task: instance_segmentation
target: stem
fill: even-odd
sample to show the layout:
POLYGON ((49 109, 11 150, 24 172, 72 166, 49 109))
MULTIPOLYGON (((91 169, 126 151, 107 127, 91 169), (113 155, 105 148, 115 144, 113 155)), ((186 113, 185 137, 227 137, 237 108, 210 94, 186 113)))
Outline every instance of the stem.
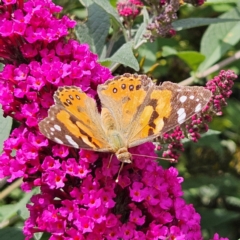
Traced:
POLYGON ((209 75, 214 72, 221 70, 222 68, 239 59, 240 59, 240 51, 237 51, 234 55, 212 66, 208 69, 201 73, 197 73, 195 76, 191 77, 188 78, 180 82, 179 84, 185 86, 190 85, 194 82, 196 78, 203 78, 209 75))
POLYGON ((17 180, 10 185, 2 191, 1 190, 0 196, 0 200, 2 200, 6 197, 15 189, 19 187, 22 183, 22 179, 21 178, 17 180))
POLYGON ((141 45, 147 42, 147 41, 148 40, 145 39, 141 40, 135 47, 134 45, 134 49, 138 49, 141 45))
POLYGON ((120 63, 115 63, 110 67, 110 71, 113 72, 122 64, 120 63))
POLYGON ((120 31, 119 31, 115 33, 112 37, 109 42, 108 48, 106 54, 106 58, 110 56, 112 49, 114 45, 114 44, 120 36, 120 31))

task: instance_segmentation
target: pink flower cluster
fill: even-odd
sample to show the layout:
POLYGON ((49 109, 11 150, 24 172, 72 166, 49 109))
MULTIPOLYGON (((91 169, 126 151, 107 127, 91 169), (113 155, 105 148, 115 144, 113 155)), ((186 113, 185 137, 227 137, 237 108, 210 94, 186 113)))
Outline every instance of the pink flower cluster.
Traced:
MULTIPOLYGON (((28 240, 34 232, 48 232, 52 234, 51 239, 120 239, 164 239, 168 238, 185 239, 202 239, 200 228, 200 216, 195 211, 192 205, 187 205, 181 197, 183 193, 180 185, 183 180, 178 174, 177 170, 173 167, 167 170, 163 170, 157 163, 145 157, 134 157, 133 164, 125 166, 119 178, 119 182, 116 184, 115 177, 119 170, 120 162, 114 157, 109 166, 109 156, 102 155, 99 160, 97 154, 82 150, 79 154, 79 158, 70 157, 70 153, 63 150, 60 157, 65 156, 65 160, 60 162, 58 154, 53 157, 46 156, 41 166, 44 169, 46 177, 44 182, 41 186, 42 193, 32 197, 32 204, 27 206, 30 212, 30 218, 25 222, 24 232, 28 240)), ((148 143, 143 146, 132 149, 132 154, 136 153, 147 154, 151 153, 155 157, 153 144, 148 143)))
POLYGON ((207 82, 207 87, 205 87, 211 91, 212 91, 213 95, 212 101, 213 103, 213 109, 217 115, 222 115, 222 107, 226 106, 227 104, 226 100, 229 98, 232 93, 232 88, 234 84, 234 80, 238 77, 237 76, 234 72, 230 70, 226 71, 222 70, 219 75, 220 76, 215 76, 211 81, 207 82))
POLYGON ((134 19, 138 14, 139 16, 139 14, 141 10, 142 5, 143 7, 143 2, 142 4, 141 0, 119 0, 117 3, 117 8, 119 15, 123 17, 128 18, 134 19))
POLYGON ((5 63, 11 63, 16 64, 20 62, 24 63, 38 56, 41 50, 50 43, 60 39, 68 34, 68 28, 72 28, 75 26, 75 22, 71 20, 65 15, 62 19, 58 19, 52 14, 60 12, 62 8, 54 4, 50 1, 44 0, 29 1, 23 4, 23 0, 16 1, 3 1, 6 3, 1 6, 0 29, 0 43, 1 45, 0 56, 5 59, 5 63))
POLYGON ((177 16, 176 12, 178 11, 180 6, 179 2, 174 0, 170 0, 168 3, 164 1, 164 4, 160 4, 152 6, 154 7, 153 12, 157 12, 156 16, 154 16, 152 21, 148 24, 147 28, 148 32, 144 35, 148 40, 152 42, 153 41, 158 37, 171 37, 176 34, 176 32, 173 28, 172 26, 172 22, 176 20, 177 16))
POLYGON ((69 27, 73 27, 76 24, 65 16, 61 19, 57 19, 54 14, 60 11, 61 8, 55 5, 49 0, 35 0, 24 2, 20 0, 3 5, 0 20, 0 42, 3 43, 0 53, 1 58, 6 65, 0 74, 0 100, 5 116, 10 116, 21 123, 20 127, 16 128, 5 142, 3 152, 0 158, 0 178, 11 175, 9 182, 19 177, 24 177, 24 182, 23 187, 25 191, 35 186, 40 186, 46 179, 50 179, 54 174, 61 177, 61 171, 55 171, 52 176, 41 175, 45 168, 41 165, 46 155, 51 155, 63 158, 68 156, 56 154, 58 147, 60 152, 69 151, 66 147, 60 146, 48 141, 39 133, 38 126, 38 122, 42 119, 47 116, 47 111, 53 103, 53 94, 59 86, 66 85, 72 85, 79 86, 92 97, 96 96, 96 89, 98 84, 104 82, 112 76, 109 69, 101 66, 97 61, 97 56, 89 51, 88 45, 79 43, 73 40, 66 41, 63 37, 67 35, 69 27), (16 31, 18 25, 22 25, 22 32, 16 31), (31 29, 34 33, 28 34, 31 29), (15 155, 12 151, 16 151, 15 155))
POLYGON ((147 0, 143 1, 139 0, 119 0, 117 4, 117 9, 120 16, 124 17, 125 26, 131 29, 133 21, 136 17, 136 16, 140 14, 142 6, 146 6, 147 11, 152 15, 152 20, 147 27, 147 31, 143 36, 151 42, 152 42, 158 37, 173 37, 176 33, 171 23, 177 19, 177 12, 180 6, 184 2, 189 3, 195 6, 199 6, 203 4, 206 0, 184 0, 183 2, 175 0, 147 0))

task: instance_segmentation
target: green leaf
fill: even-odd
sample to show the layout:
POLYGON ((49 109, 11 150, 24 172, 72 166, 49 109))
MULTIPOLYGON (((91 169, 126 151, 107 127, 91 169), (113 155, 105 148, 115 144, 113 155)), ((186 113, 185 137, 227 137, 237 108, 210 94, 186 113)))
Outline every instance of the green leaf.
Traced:
POLYGON ((205 58, 206 57, 198 52, 192 51, 181 51, 183 52, 178 52, 177 55, 180 59, 181 58, 192 70, 196 71, 198 67, 204 60, 205 58))
POLYGON ((38 232, 34 234, 34 239, 37 240, 41 240, 43 235, 43 232, 38 232))
POLYGON ((0 221, 2 222, 8 219, 9 217, 8 215, 6 219, 5 216, 9 214, 14 207, 14 205, 12 204, 8 204, 0 206, 0 221))
MULTIPOLYGON (((6 221, 11 218, 15 215, 16 215, 18 211, 23 211, 26 207, 26 203, 28 202, 32 195, 31 193, 28 193, 21 201, 16 204, 12 204, 0 206, 1 220, 2 222, 6 221), (28 201, 25 200, 27 199, 28 201)), ((29 212, 28 215, 25 219, 28 217, 29 217, 29 212)))
POLYGON ((22 229, 15 227, 7 227, 9 228, 0 229, 0 237, 1 235, 0 239, 3 240, 10 240, 8 239, 15 240, 23 240, 25 239, 23 233, 22 234, 22 229))
POLYGON ((168 46, 163 46, 162 49, 162 56, 165 57, 173 55, 177 55, 178 52, 173 48, 168 46))
MULTIPOLYGON (((206 58, 204 62, 200 65, 199 70, 199 71, 203 71, 210 67, 211 66, 217 61, 233 46, 240 40, 240 21, 236 22, 220 23, 219 24, 211 25, 206 31, 203 36, 201 43, 201 53, 206 56, 206 58)), ((238 8, 233 8, 232 10, 227 12, 220 16, 220 18, 232 18, 239 19, 240 17, 240 9, 238 8)))
POLYGON ((76 28, 76 34, 79 39, 81 43, 88 43, 90 46, 91 50, 99 55, 100 55, 103 49, 105 42, 107 36, 109 31, 110 26, 110 22, 109 15, 98 5, 94 3, 90 5, 89 5, 87 9, 88 11, 88 21, 85 23, 79 23, 76 28))
POLYGON ((78 8, 71 11, 72 16, 73 15, 80 19, 86 19, 87 17, 87 12, 86 8, 82 8, 80 9, 78 8))
POLYGON ((101 65, 106 67, 109 68, 111 67, 111 61, 105 60, 106 59, 101 60, 100 58, 99 63, 100 61, 101 65))
POLYGON ((100 0, 102 1, 97 0, 93 0, 93 1, 106 11, 106 12, 112 16, 113 20, 117 22, 121 28, 124 28, 120 19, 117 12, 112 6, 109 2, 108 0, 100 0))
POLYGON ((91 0, 79 0, 82 5, 86 7, 87 7, 93 3, 93 1, 91 0))
POLYGON ((201 134, 201 138, 207 137, 211 135, 218 135, 222 133, 220 131, 216 131, 216 130, 209 129, 206 133, 201 134))
POLYGON ((17 209, 19 216, 21 216, 21 218, 25 220, 26 219, 29 217, 29 212, 27 208, 26 209, 26 204, 29 203, 30 200, 33 195, 38 193, 40 189, 36 188, 34 189, 30 192, 26 194, 25 195, 18 204, 15 205, 16 210, 17 209))
POLYGON ((173 55, 175 55, 177 56, 185 62, 191 69, 195 71, 202 62, 203 62, 205 58, 206 57, 198 52, 194 51, 185 51, 177 52, 175 49, 168 46, 163 46, 162 49, 162 56, 165 57, 173 55))
POLYGON ((88 0, 79 0, 79 1, 85 8, 88 4, 88 0))
POLYGON ((11 218, 18 213, 23 219, 27 219, 29 217, 29 213, 27 209, 26 210, 26 205, 29 201, 32 196, 32 195, 36 193, 36 190, 33 190, 29 193, 25 194, 25 196, 17 203, 13 205, 13 204, 6 205, 0 206, 0 211, 1 215, 0 216, 0 220, 3 222, 11 218))
POLYGON ((49 240, 51 236, 51 234, 46 232, 39 232, 34 234, 34 239, 37 240, 49 240))
POLYGON ((226 195, 225 200, 227 204, 240 209, 240 199, 237 197, 231 196, 227 196, 226 195))
POLYGON ((93 52, 94 47, 94 43, 92 38, 90 34, 90 30, 85 23, 80 23, 80 22, 76 25, 75 29, 76 35, 80 42, 83 43, 87 43, 90 47, 90 48, 93 52))
POLYGON ((143 20, 142 24, 141 24, 136 33, 134 39, 134 47, 138 47, 138 45, 139 45, 142 40, 143 42, 144 37, 142 36, 145 34, 147 25, 148 25, 149 21, 149 15, 147 9, 146 11, 146 7, 144 7, 143 10, 143 18, 144 16, 143 20))
POLYGON ((191 28, 203 26, 213 24, 221 23, 232 22, 236 22, 240 20, 236 19, 235 19, 230 16, 229 17, 229 18, 222 19, 218 18, 190 18, 178 20, 172 23, 173 26, 175 30, 179 31, 185 29, 189 29, 191 28))
POLYGON ((12 126, 12 118, 10 117, 3 117, 3 112, 0 105, 0 152, 2 151, 3 147, 3 143, 9 136, 12 126))
POLYGON ((139 65, 138 62, 135 57, 133 53, 132 46, 131 42, 128 42, 121 46, 121 48, 119 49, 109 58, 104 59, 103 62, 108 61, 114 62, 116 63, 120 63, 127 66, 132 68, 136 71, 140 70, 139 69, 139 65))

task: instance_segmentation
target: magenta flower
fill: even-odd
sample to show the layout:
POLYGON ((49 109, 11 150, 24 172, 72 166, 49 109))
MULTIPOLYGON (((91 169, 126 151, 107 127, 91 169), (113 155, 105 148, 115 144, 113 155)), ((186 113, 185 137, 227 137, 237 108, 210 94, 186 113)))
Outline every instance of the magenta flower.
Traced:
POLYGON ((132 190, 130 187, 130 196, 134 202, 140 202, 144 200, 145 198, 146 192, 143 188, 143 183, 139 182, 134 182, 132 186, 132 190))
POLYGON ((117 8, 119 15, 127 18, 131 18, 134 19, 138 14, 139 16, 139 14, 141 10, 142 5, 143 7, 143 2, 142 4, 141 0, 119 0, 117 3, 117 8))
POLYGON ((145 220, 146 216, 143 216, 141 210, 137 208, 134 209, 134 210, 130 212, 129 221, 133 223, 137 226, 137 225, 142 226, 145 222, 145 220))
POLYGON ((210 240, 228 240, 228 238, 220 237, 219 234, 215 233, 212 239, 210 240))
MULTIPOLYGON (((53 160, 58 162, 67 157, 68 160, 69 151, 67 147, 54 144, 51 143, 38 132, 38 122, 47 115, 47 110, 53 103, 53 94, 58 86, 67 85, 77 85, 90 92, 91 96, 96 96, 96 89, 98 84, 102 83, 111 77, 110 71, 98 64, 96 55, 90 52, 87 45, 82 45, 72 40, 66 41, 62 38, 68 34, 67 29, 74 26, 75 22, 65 17, 61 19, 57 19, 54 14, 60 11, 60 7, 55 5, 50 1, 28 1, 24 3, 19 0, 13 9, 3 5, 1 16, 1 22, 0 41, 5 43, 0 53, 1 58, 5 61, 5 66, 3 70, 0 74, 0 101, 5 115, 9 115, 21 123, 20 127, 15 129, 8 140, 4 144, 4 152, 0 158, 2 164, 0 173, 1 177, 11 175, 11 181, 18 177, 33 178, 32 174, 36 174, 35 176, 36 180, 31 182, 26 181, 23 185, 24 190, 29 189, 42 183, 41 177, 36 177, 42 170, 44 174, 44 179, 56 179, 57 175, 61 180, 63 175, 56 172, 46 173, 43 171, 44 167, 57 164, 44 161, 45 157, 55 156, 61 158, 53 160), (12 25, 7 29, 7 23, 14 23, 19 22, 26 24, 26 30, 22 32, 14 32, 12 25), (29 42, 27 33, 30 29, 34 29, 34 34, 38 33, 38 40, 29 42), (11 152, 16 149, 16 155, 11 158, 11 152), (50 151, 48 154, 43 148, 45 145, 50 151), (49 37, 41 33, 38 29, 48 34, 49 37), (81 76, 72 74, 77 71, 81 76), (6 58, 6 56, 11 56, 11 58, 6 58), (40 165, 44 163, 43 168, 40 165), (58 28, 57 34, 56 27, 58 28), (52 36, 49 35, 52 32, 52 36)), ((74 174, 84 176, 89 172, 87 164, 82 165, 82 169, 74 169, 74 174)), ((55 186, 59 186, 60 181, 54 181, 55 186)), ((95 153, 93 160, 97 157, 95 153)))

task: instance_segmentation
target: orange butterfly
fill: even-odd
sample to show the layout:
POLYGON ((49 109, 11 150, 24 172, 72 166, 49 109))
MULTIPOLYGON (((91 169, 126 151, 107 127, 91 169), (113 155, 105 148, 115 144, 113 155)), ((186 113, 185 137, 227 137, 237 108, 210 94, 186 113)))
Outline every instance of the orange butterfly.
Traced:
POLYGON ((131 163, 131 155, 127 149, 152 140, 186 121, 195 114, 201 111, 209 101, 211 97, 211 92, 203 87, 184 87, 171 82, 165 82, 159 86, 155 85, 146 75, 128 74, 116 77, 98 86, 97 92, 102 104, 101 114, 98 112, 95 100, 82 91, 79 87, 70 86, 60 87, 54 95, 55 104, 49 110, 48 117, 41 121, 39 125, 41 133, 54 142, 76 148, 81 148, 94 151, 115 153, 118 160, 124 163, 131 163))

